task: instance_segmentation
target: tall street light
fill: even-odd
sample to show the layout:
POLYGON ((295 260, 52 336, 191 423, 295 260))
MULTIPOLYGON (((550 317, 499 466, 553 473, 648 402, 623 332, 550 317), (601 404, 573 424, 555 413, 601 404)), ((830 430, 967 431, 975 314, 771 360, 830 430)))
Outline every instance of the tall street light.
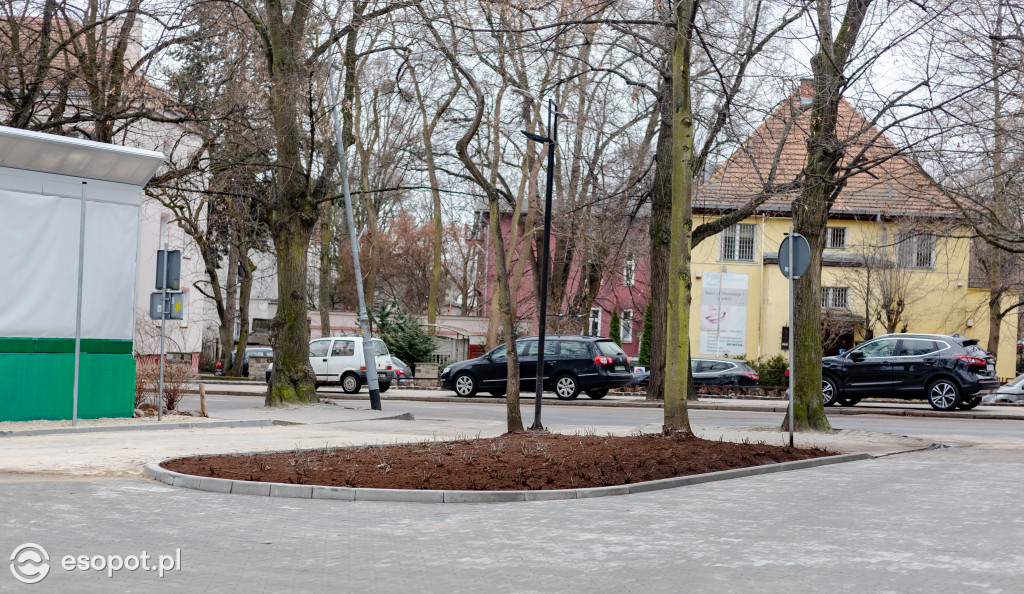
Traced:
POLYGON ((535 407, 535 418, 530 430, 542 430, 541 413, 542 397, 544 382, 547 284, 549 275, 549 259, 554 163, 554 155, 557 144, 557 130, 558 106, 550 99, 548 105, 548 124, 546 137, 523 130, 522 132, 527 138, 536 142, 548 144, 547 183, 545 204, 542 255, 542 267, 540 283, 540 297, 538 321, 538 342, 535 407))

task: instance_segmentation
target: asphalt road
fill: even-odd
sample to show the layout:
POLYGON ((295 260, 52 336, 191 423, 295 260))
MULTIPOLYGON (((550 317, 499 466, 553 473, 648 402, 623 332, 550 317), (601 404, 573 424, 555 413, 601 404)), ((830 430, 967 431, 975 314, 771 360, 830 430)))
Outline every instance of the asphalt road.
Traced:
MULTIPOLYGON (((865 414, 861 415, 833 415, 828 418, 834 429, 874 431, 919 437, 950 438, 1024 439, 1024 421, 890 416, 865 414)), ((552 405, 542 408, 542 419, 545 425, 578 426, 581 430, 597 426, 635 427, 660 424, 663 417, 663 410, 659 408, 644 408, 552 405)), ((410 412, 418 419, 435 419, 502 421, 505 417, 505 403, 480 398, 465 402, 432 402, 389 400, 383 403, 385 408, 393 408, 410 412)), ((764 427, 781 425, 783 417, 780 413, 706 410, 690 410, 691 421, 698 424, 726 426, 764 427)), ((207 409, 213 413, 220 410, 257 407, 263 405, 263 398, 255 396, 215 396, 207 396, 207 409)), ((533 418, 533 401, 521 405, 524 421, 529 425, 533 418)), ((199 409, 198 397, 188 395, 180 406, 185 409, 199 409)))

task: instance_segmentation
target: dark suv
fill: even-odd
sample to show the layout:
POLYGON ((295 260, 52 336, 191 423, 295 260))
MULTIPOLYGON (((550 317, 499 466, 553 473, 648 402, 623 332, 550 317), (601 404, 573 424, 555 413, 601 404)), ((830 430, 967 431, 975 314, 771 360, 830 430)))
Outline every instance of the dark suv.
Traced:
MULTIPOLYGON (((627 356, 615 342, 605 338, 574 335, 545 336, 544 373, 544 388, 555 392, 559 399, 574 400, 582 390, 593 399, 603 398, 612 388, 626 386, 632 381, 632 370, 627 356)), ((470 397, 482 390, 496 396, 505 395, 507 380, 507 364, 506 345, 501 345, 481 357, 449 365, 440 375, 442 389, 455 390, 458 396, 470 397)), ((536 382, 538 337, 524 337, 516 341, 520 372, 521 391, 532 392, 536 382)))
POLYGON ((842 355, 823 358, 823 399, 826 407, 838 403, 844 406, 853 406, 866 397, 912 399, 926 399, 935 410, 972 409, 980 403, 982 394, 999 387, 994 358, 978 345, 977 340, 955 335, 907 334, 889 334, 864 343, 842 355))

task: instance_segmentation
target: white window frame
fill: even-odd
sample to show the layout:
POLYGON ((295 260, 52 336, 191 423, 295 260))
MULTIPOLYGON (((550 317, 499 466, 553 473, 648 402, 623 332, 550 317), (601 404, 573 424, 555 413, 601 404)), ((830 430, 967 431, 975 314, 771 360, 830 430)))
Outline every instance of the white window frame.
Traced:
POLYGON ((601 336, 601 318, 603 314, 603 310, 599 307, 591 307, 588 319, 587 335, 592 336, 601 336))
POLYGON ((821 288, 822 309, 839 310, 850 310, 850 291, 849 287, 844 287, 830 286, 821 288), (837 299, 841 296, 841 300, 837 299), (841 305, 837 305, 841 301, 841 305))
POLYGON ((744 262, 755 262, 757 257, 757 223, 738 223, 720 232, 719 237, 719 257, 720 261, 744 262), (750 258, 741 258, 741 242, 749 239, 750 245, 750 258), (731 249, 728 249, 727 243, 731 242, 731 249), (749 230, 749 237, 743 237, 749 230))
POLYGON ((846 250, 848 243, 848 227, 837 227, 827 226, 826 249, 833 250, 846 250), (835 240, 836 236, 841 236, 841 241, 839 245, 835 245, 835 240))
POLYGON ((620 318, 620 342, 629 344, 633 342, 633 309, 624 309, 620 318))
POLYGON ((630 256, 625 262, 623 268, 623 286, 631 287, 635 285, 636 267, 636 262, 633 256, 630 256))
POLYGON ((898 267, 929 270, 935 268, 936 236, 928 234, 918 233, 911 231, 900 231, 899 236, 899 242, 897 249, 898 267))

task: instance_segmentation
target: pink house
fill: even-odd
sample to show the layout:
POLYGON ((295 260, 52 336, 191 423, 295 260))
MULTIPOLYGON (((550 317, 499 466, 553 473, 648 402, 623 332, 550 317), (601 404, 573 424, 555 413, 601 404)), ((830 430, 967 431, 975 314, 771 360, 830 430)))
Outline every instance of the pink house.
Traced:
MULTIPOLYGON (((547 306, 547 333, 586 333, 591 335, 608 337, 611 324, 612 311, 617 311, 620 318, 619 337, 624 351, 631 357, 636 357, 639 351, 644 315, 649 293, 649 264, 646 220, 635 219, 628 233, 619 241, 614 242, 616 247, 594 261, 604 270, 585 271, 585 266, 580 257, 575 257, 572 263, 566 266, 564 275, 553 269, 549 282, 562 284, 564 298, 560 303, 549 300, 547 306), (600 278, 595 298, 590 303, 587 290, 591 275, 600 278)), ((531 261, 524 262, 523 274, 517 293, 517 306, 522 333, 533 334, 537 333, 537 293, 531 261)), ((495 290, 495 254, 486 225, 486 213, 481 214, 478 240, 486 254, 486 263, 480 267, 481 274, 485 274, 482 315, 491 316, 491 300, 495 290)), ((555 252, 557 230, 553 221, 551 253, 555 252)), ((510 220, 506 215, 503 219, 503 231, 507 240, 510 220)), ((534 247, 536 242, 525 241, 520 245, 534 247)), ((533 258, 532 250, 527 250, 527 256, 533 258)))

